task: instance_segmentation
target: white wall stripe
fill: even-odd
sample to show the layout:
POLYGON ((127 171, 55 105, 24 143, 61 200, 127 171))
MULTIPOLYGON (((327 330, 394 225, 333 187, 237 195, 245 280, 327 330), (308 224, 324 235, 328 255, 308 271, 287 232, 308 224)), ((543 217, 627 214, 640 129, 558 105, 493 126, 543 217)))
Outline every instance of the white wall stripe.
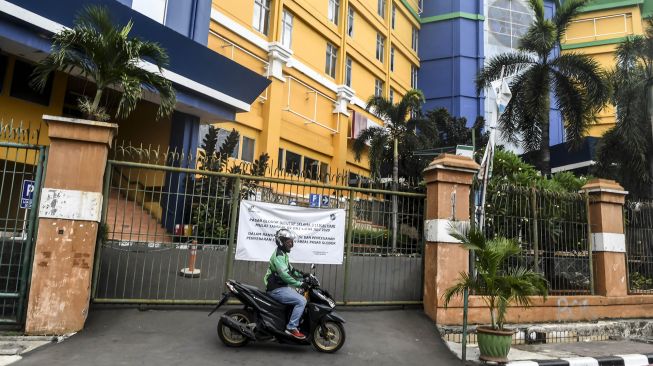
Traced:
MULTIPOLYGON (((245 111, 250 111, 250 104, 232 97, 228 95, 192 80, 163 68, 163 75, 168 79, 176 83, 200 92, 222 102, 245 111)), ((60 24, 4 0, 0 0, 0 12, 4 12, 17 18, 51 32, 56 33, 67 28, 60 24)), ((148 62, 145 62, 138 66, 149 71, 156 69, 154 65, 148 62)))
POLYGON ((212 7, 211 14, 211 19, 222 25, 228 29, 239 35, 263 50, 268 51, 268 41, 263 38, 257 34, 247 28, 243 26, 226 15, 213 8, 212 7))
POLYGON ((593 251, 598 252, 613 252, 624 253, 626 252, 625 243, 625 234, 609 233, 592 233, 592 245, 593 251))
POLYGON ((447 219, 433 219, 425 221, 425 239, 427 242, 450 243, 455 244, 461 242, 450 235, 452 228, 455 228, 460 231, 465 231, 469 226, 469 221, 454 221, 447 219))
POLYGON ((514 361, 516 362, 511 362, 506 365, 508 366, 536 366, 540 365, 536 362, 534 361, 514 361))
POLYGON ((616 355, 617 357, 621 357, 624 361, 624 366, 644 366, 649 365, 648 357, 644 355, 640 354, 628 354, 626 355, 616 355))
POLYGON ((599 366, 598 360, 594 358, 588 357, 580 357, 578 358, 563 358, 562 360, 569 362, 569 366, 599 366))

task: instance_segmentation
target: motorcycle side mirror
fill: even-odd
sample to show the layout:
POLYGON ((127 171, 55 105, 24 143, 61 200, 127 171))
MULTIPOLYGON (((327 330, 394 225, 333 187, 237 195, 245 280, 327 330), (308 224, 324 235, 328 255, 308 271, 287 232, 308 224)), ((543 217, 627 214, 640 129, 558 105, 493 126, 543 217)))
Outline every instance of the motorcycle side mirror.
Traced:
POLYGON ((313 274, 315 274, 315 268, 316 268, 315 264, 311 264, 311 267, 310 267, 313 274))

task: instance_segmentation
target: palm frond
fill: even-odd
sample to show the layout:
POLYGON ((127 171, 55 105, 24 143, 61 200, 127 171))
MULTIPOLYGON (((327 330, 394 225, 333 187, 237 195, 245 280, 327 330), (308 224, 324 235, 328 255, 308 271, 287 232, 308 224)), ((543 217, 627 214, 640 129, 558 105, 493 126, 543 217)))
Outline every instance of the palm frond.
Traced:
POLYGON ((394 106, 392 102, 384 97, 378 96, 373 96, 368 99, 366 106, 366 110, 382 120, 385 121, 390 119, 393 113, 394 106))
POLYGON ((567 28, 571 20, 576 17, 579 12, 581 7, 587 4, 590 0, 566 0, 559 3, 556 9, 556 13, 553 17, 553 21, 556 27, 557 31, 557 41, 560 42, 564 37, 567 28))
POLYGON ((483 68, 479 72, 476 78, 477 95, 481 93, 483 89, 489 87, 491 82, 499 79, 501 76, 502 69, 514 68, 517 67, 526 70, 536 62, 531 55, 521 52, 511 52, 509 53, 500 54, 491 58, 483 68))

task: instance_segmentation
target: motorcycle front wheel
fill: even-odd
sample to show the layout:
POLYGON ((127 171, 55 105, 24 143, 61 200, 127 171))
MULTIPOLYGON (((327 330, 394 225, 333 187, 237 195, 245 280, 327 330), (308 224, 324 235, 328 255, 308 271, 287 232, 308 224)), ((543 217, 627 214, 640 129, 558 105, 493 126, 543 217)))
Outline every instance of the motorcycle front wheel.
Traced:
POLYGON ((317 351, 327 353, 333 353, 339 350, 344 344, 346 336, 344 328, 342 324, 338 322, 327 321, 321 326, 317 326, 313 332, 312 345, 317 351))
MULTIPOLYGON (((221 318, 218 323, 217 330, 218 336, 225 345, 231 347, 241 347, 246 345, 249 341, 249 339, 243 335, 227 326, 221 318)), ((229 317, 233 320, 245 326, 250 323, 253 323, 253 316, 247 311, 243 309, 236 309, 225 312, 225 315, 229 317)))

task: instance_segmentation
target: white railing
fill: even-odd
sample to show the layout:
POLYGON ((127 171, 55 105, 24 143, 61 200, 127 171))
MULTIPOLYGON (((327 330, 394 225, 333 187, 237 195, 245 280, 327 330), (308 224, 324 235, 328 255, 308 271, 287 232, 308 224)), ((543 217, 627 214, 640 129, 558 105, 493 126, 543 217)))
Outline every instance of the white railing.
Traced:
POLYGON ((288 89, 287 104, 282 110, 293 114, 305 120, 305 124, 312 123, 324 128, 330 131, 334 134, 339 133, 340 122, 340 118, 337 118, 337 123, 335 129, 322 123, 317 120, 318 108, 318 97, 322 97, 329 101, 334 105, 336 100, 324 94, 307 84, 289 75, 285 75, 287 80, 286 84, 288 89), (293 82, 302 86, 308 90, 306 93, 308 99, 308 94, 313 94, 314 96, 313 116, 307 116, 291 108, 291 89, 293 82))
MULTIPOLYGON (((263 70, 252 70, 257 72, 264 77, 269 78, 269 62, 266 60, 231 41, 212 30, 209 31, 209 33, 220 39, 223 43, 220 47, 223 49, 229 48, 232 50, 226 54, 227 57, 235 61, 236 52, 239 51, 263 64, 263 70)), ((265 89, 263 94, 258 97, 263 104, 268 98, 268 93, 269 87, 265 89)))
POLYGON ((565 41, 570 41, 588 39, 596 40, 599 37, 603 37, 607 36, 616 35, 633 34, 632 27, 632 14, 628 13, 621 13, 623 14, 618 14, 592 18, 572 21, 570 25, 576 24, 587 23, 592 22, 593 30, 593 34, 588 36, 575 37, 571 37, 565 36, 565 41), (597 26, 597 21, 608 19, 612 19, 613 18, 623 18, 623 30, 615 32, 598 33, 597 26), (631 23, 631 28, 629 32, 628 28, 629 23, 631 23))

